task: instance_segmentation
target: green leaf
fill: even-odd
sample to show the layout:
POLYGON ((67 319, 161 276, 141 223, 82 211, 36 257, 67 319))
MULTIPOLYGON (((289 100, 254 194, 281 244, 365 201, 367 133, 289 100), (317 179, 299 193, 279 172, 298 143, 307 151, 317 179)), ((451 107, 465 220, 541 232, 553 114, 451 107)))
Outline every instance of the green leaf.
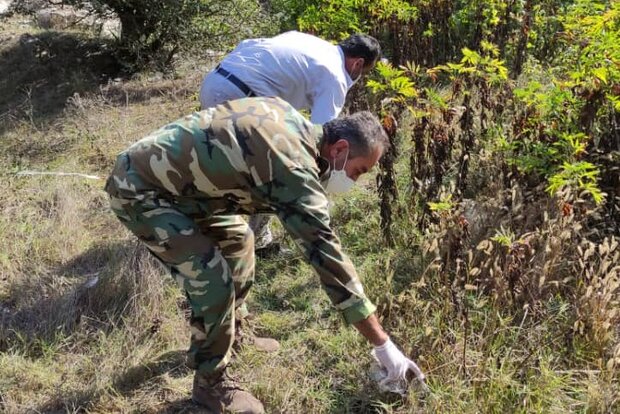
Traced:
POLYGON ((605 68, 596 68, 592 70, 592 74, 594 75, 604 83, 607 84, 607 80, 608 70, 605 68))
POLYGON ((553 195, 563 188, 569 188, 575 191, 584 192, 592 197, 596 204, 600 204, 604 199, 605 195, 598 186, 597 181, 600 171, 596 166, 589 162, 583 161, 574 163, 564 162, 559 172, 551 176, 548 181, 547 192, 553 195))

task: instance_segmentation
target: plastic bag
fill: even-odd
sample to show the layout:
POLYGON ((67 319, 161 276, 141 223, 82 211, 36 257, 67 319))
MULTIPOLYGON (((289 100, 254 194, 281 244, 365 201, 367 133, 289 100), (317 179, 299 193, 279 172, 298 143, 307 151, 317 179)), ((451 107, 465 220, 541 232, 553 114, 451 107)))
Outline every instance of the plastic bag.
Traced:
POLYGON ((381 367, 378 363, 375 362, 371 364, 369 375, 371 379, 377 383, 379 388, 383 392, 389 392, 398 394, 402 396, 407 395, 408 383, 405 379, 398 379, 390 381, 386 381, 387 374, 387 370, 381 367))

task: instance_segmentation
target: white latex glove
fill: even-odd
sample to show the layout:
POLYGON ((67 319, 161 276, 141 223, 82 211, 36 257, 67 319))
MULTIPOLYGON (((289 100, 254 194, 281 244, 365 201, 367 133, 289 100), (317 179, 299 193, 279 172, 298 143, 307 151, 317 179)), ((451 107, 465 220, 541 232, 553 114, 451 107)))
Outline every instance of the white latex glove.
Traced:
POLYGON ((428 389, 425 384, 425 376, 415 362, 405 356, 389 338, 383 345, 375 347, 372 353, 383 369, 385 369, 387 374, 385 378, 381 380, 380 385, 384 385, 394 381, 402 381, 406 384, 408 371, 411 370, 422 385, 424 389, 428 389))

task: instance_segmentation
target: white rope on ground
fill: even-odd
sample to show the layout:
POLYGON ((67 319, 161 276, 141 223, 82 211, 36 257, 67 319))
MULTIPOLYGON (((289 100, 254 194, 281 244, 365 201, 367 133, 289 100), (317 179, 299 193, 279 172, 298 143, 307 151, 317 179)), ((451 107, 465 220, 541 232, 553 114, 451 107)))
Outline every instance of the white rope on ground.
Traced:
POLYGON ((55 172, 35 171, 26 170, 15 173, 18 176, 25 176, 42 175, 65 176, 75 176, 90 179, 99 180, 103 178, 95 175, 90 175, 81 173, 69 172, 55 172))

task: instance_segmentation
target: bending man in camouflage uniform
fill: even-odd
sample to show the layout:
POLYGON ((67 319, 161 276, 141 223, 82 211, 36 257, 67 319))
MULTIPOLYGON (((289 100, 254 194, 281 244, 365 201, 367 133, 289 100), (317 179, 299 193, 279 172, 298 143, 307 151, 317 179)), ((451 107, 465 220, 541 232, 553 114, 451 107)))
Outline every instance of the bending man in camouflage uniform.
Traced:
POLYGON ((327 179, 327 188, 342 189, 373 167, 385 150, 387 139, 379 122, 367 112, 331 121, 322 126, 312 124, 280 98, 246 98, 194 113, 168 125, 139 141, 120 154, 105 187, 111 198, 111 207, 122 223, 136 235, 166 266, 187 295, 192 308, 189 365, 196 370, 193 392, 194 400, 216 412, 228 411, 250 413, 264 413, 263 405, 248 392, 242 390, 224 374, 235 338, 235 310, 246 298, 254 277, 253 233, 239 215, 258 212, 276 214, 317 272, 323 286, 336 308, 341 311, 346 322, 353 324, 375 347, 376 354, 392 379, 405 376, 410 368, 420 375, 418 368, 394 346, 374 315, 375 307, 366 297, 353 265, 343 252, 338 239, 331 228, 326 195, 320 179, 327 179))

